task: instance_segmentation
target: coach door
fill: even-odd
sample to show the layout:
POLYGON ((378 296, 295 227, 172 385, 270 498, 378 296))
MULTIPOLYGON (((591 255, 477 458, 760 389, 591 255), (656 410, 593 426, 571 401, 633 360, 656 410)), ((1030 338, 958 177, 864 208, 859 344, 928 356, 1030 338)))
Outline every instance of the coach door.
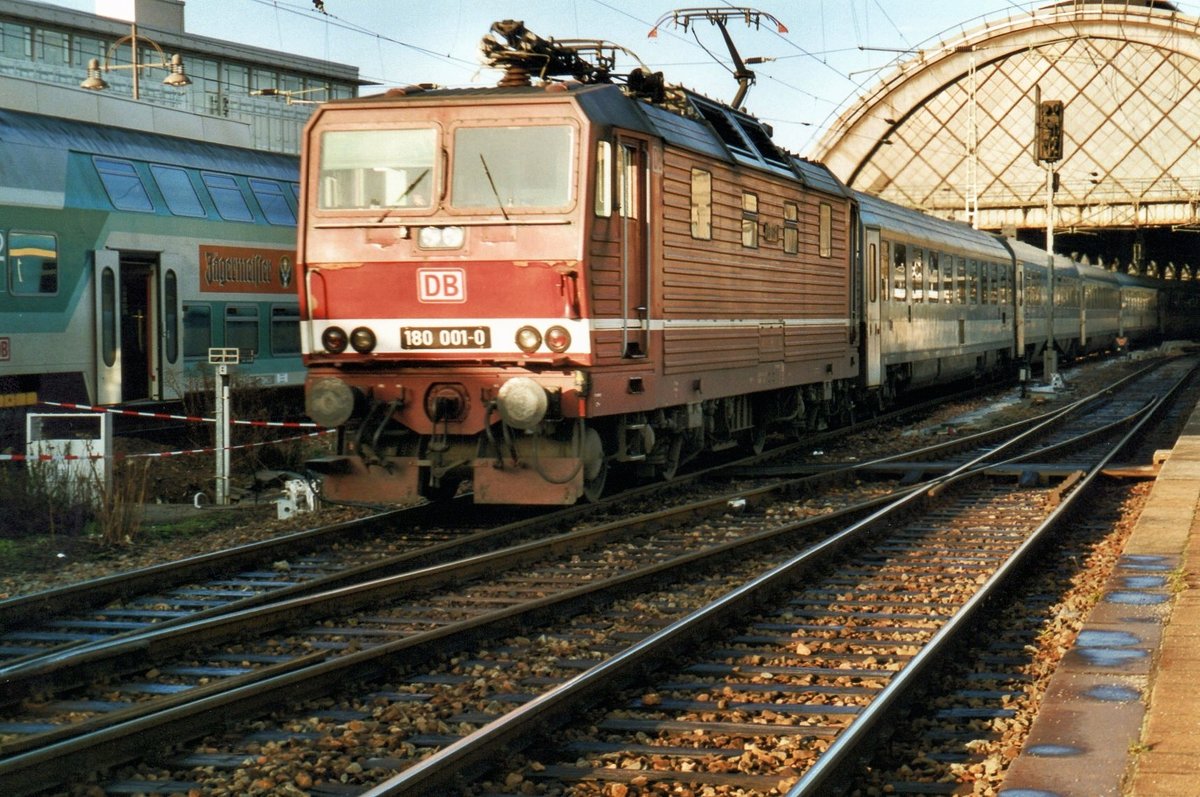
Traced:
POLYGON ((648 157, 645 142, 618 137, 617 190, 621 229, 622 307, 622 356, 634 358, 647 356, 649 351, 649 313, 650 299, 648 258, 649 250, 647 217, 648 199, 648 157))
POLYGON ((95 346, 97 401, 103 404, 162 398, 160 358, 163 347, 160 343, 159 330, 162 318, 157 306, 163 289, 156 257, 131 257, 109 250, 96 250, 95 255, 95 346))
POLYGON ((882 276, 880 270, 880 233, 878 229, 867 229, 864 256, 864 267, 865 329, 864 334, 866 383, 868 387, 879 387, 882 382, 880 289, 882 276))

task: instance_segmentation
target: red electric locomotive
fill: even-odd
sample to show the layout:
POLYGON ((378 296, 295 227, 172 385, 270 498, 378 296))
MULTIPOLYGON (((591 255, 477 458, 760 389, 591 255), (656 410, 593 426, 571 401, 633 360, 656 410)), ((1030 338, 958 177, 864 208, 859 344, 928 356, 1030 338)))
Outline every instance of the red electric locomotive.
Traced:
POLYGON ((452 494, 463 479, 472 480, 475 502, 563 505, 601 494, 610 465, 629 465, 645 477, 667 477, 697 452, 739 445, 760 446, 770 423, 804 430, 847 410, 858 376, 858 322, 852 296, 852 198, 826 169, 779 152, 758 120, 638 71, 615 83, 603 57, 587 63, 578 48, 536 38, 517 23, 498 23, 484 49, 509 71, 498 88, 467 90, 410 89, 324 105, 307 126, 302 164, 301 309, 309 413, 318 423, 342 428, 338 454, 310 464, 324 475, 324 496, 339 501, 397 502, 452 494), (529 72, 575 79, 530 86, 529 72))

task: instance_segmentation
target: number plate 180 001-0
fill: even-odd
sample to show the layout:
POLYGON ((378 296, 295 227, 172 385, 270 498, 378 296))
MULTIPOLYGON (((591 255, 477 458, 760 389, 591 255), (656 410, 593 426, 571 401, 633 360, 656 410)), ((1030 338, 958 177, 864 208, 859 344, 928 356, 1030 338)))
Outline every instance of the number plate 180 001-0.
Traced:
POLYGON ((488 327, 401 327, 401 345, 403 349, 481 349, 490 347, 490 331, 488 327))

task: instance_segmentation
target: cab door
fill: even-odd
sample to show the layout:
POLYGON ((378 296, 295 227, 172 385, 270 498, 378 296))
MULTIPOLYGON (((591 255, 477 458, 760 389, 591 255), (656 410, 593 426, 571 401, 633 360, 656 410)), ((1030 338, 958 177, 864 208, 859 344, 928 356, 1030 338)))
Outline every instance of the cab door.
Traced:
POLYGON ((620 251, 622 290, 621 304, 622 324, 622 351, 625 358, 643 358, 649 354, 650 323, 649 246, 648 205, 649 163, 646 142, 618 135, 617 142, 617 178, 616 183, 620 229, 620 251))

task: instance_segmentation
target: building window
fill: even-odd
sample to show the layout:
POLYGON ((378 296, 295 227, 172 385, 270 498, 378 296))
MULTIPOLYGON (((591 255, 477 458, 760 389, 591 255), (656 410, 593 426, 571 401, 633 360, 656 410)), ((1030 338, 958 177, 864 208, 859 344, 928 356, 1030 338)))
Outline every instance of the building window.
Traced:
POLYGON ((785 201, 783 205, 784 213, 783 248, 785 253, 794 254, 798 253, 800 233, 799 226, 799 206, 796 202, 785 201))
POLYGON ((179 344, 178 328, 179 324, 178 305, 179 300, 177 275, 174 269, 169 269, 164 273, 163 286, 163 304, 164 346, 167 362, 174 363, 178 360, 179 344))
POLYGON ((691 235, 694 239, 711 240, 712 236, 712 178, 711 173, 705 170, 693 168, 691 172, 691 235))
POLYGON ((758 248, 758 199, 756 194, 745 192, 742 195, 742 243, 746 248, 758 248))
POLYGON ((820 203, 819 208, 819 253, 820 257, 827 258, 832 257, 832 207, 827 203, 820 203))

